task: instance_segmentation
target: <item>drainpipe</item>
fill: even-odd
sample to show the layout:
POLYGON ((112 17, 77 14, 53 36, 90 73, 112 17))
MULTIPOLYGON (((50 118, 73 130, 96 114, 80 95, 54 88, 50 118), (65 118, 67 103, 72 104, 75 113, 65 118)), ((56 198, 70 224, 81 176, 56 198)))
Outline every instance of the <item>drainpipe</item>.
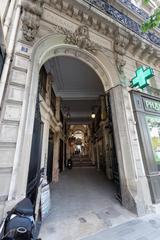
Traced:
POLYGON ((19 0, 17 4, 16 9, 15 17, 13 23, 13 27, 11 33, 11 37, 7 48, 7 52, 5 62, 3 69, 1 78, 0 83, 0 109, 2 105, 2 101, 5 87, 7 79, 9 69, 12 58, 12 56, 14 48, 16 36, 19 22, 21 11, 21 0, 19 0))
POLYGON ((5 20, 3 30, 4 38, 6 41, 7 32, 8 34, 9 27, 11 23, 12 16, 14 9, 16 1, 17 0, 11 0, 7 14, 5 20))

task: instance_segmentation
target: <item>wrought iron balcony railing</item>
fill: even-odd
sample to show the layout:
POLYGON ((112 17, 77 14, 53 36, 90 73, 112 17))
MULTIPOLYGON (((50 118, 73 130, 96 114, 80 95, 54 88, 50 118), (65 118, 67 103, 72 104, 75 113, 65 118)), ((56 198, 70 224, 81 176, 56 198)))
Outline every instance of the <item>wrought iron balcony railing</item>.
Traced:
MULTIPOLYGON (((104 0, 82 0, 87 3, 91 6, 96 8, 121 24, 138 35, 144 39, 157 46, 160 47, 160 37, 155 34, 151 32, 149 32, 145 33, 141 31, 141 25, 123 13, 121 12, 106 1, 104 0)), ((144 18, 148 17, 145 15, 144 17, 144 12, 140 12, 140 10, 139 10, 139 14, 142 14, 144 18)), ((130 3, 129 2, 129 0, 128 1, 120 0, 122 2, 126 4, 130 3)), ((132 5, 132 10, 137 11, 138 11, 135 7, 135 10, 132 5)), ((131 8, 131 5, 130 6, 131 8)))

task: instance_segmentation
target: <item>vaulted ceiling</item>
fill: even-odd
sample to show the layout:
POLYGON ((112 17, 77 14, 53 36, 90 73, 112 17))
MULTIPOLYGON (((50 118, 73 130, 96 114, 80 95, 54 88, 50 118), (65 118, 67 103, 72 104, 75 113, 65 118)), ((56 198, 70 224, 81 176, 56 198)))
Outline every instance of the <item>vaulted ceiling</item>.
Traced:
POLYGON ((61 105, 63 114, 66 115, 69 110, 71 117, 68 122, 75 123, 84 123, 90 121, 90 117, 92 110, 97 111, 99 104, 99 96, 104 94, 104 89, 102 83, 100 79, 93 69, 83 62, 75 58, 71 57, 64 56, 60 56, 49 60, 45 65, 48 73, 49 71, 52 75, 54 80, 53 82, 53 86, 56 95, 61 97, 62 101, 61 105))

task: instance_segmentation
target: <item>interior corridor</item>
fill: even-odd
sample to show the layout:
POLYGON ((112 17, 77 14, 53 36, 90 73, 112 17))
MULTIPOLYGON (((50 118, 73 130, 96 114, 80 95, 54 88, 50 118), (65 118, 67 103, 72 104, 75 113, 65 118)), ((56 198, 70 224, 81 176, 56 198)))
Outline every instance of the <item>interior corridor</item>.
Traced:
POLYGON ((51 185, 51 209, 50 214, 44 221, 41 228, 40 237, 44 240, 56 239, 57 240, 72 240, 81 239, 86 236, 88 236, 107 228, 113 227, 117 225, 125 222, 136 217, 131 213, 122 207, 120 203, 115 199, 115 194, 116 190, 114 184, 106 180, 106 176, 102 172, 98 171, 93 167, 84 168, 74 168, 71 170, 66 170, 61 174, 59 182, 55 184, 51 185))

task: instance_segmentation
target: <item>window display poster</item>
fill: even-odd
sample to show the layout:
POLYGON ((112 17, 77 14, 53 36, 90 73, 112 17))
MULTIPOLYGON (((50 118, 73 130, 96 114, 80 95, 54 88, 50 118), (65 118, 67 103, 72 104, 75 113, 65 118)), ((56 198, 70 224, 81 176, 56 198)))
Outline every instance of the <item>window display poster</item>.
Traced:
POLYGON ((50 198, 50 191, 49 184, 48 184, 44 186, 43 186, 41 190, 41 208, 42 218, 42 222, 49 214, 51 205, 50 198))
POLYGON ((146 115, 145 118, 146 118, 147 126, 151 140, 151 142, 154 158, 155 162, 159 165, 160 165, 160 117, 148 115, 146 115))

